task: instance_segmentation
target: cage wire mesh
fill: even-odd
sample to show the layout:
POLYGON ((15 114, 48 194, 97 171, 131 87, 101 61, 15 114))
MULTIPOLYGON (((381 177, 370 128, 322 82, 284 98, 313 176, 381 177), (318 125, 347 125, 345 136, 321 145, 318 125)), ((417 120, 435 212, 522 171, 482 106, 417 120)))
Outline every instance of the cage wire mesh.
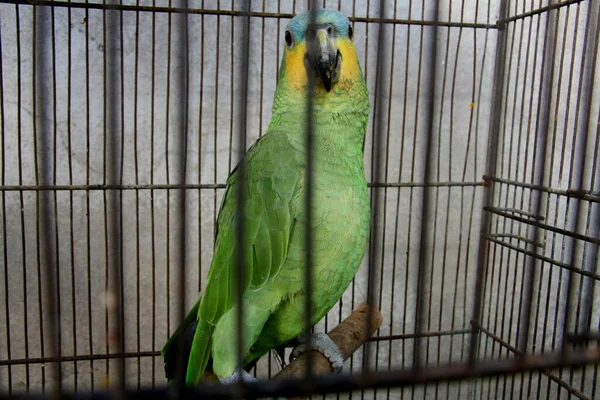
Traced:
MULTIPOLYGON (((371 282, 372 303, 382 311, 383 325, 368 342, 369 358, 359 349, 345 365, 353 374, 367 370, 385 377, 387 386, 342 395, 363 398, 599 398, 600 270, 598 260, 600 202, 598 54, 599 4, 592 1, 363 1, 318 1, 318 5, 343 11, 353 22, 356 47, 370 93, 372 111, 365 143, 365 168, 375 212, 369 252, 350 288, 314 330, 328 332, 367 298, 371 282), (429 383, 417 385, 413 371, 429 383), (385 375, 402 368, 409 374, 385 375)), ((216 217, 227 177, 243 151, 237 134, 245 132, 248 147, 267 129, 281 59, 285 26, 293 15, 308 8, 307 2, 160 1, 82 2, 0 0, 0 88, 1 144, 0 277, 0 389, 6 394, 46 391, 60 383, 63 391, 100 392, 113 385, 121 367, 126 389, 165 386, 161 348, 203 286, 212 256, 216 217), (122 337, 114 336, 114 313, 122 317, 122 337), (117 297, 106 295, 113 283, 117 297)), ((260 378, 269 378, 280 369, 273 355, 262 357, 253 372, 260 378)))

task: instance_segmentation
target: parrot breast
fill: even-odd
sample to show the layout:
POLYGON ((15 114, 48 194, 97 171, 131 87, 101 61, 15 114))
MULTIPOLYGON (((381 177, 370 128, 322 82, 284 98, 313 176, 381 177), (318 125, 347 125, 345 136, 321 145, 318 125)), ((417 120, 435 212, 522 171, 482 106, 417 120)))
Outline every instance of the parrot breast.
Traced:
MULTIPOLYGON (((358 124, 345 129, 320 122, 315 130, 314 145, 312 220, 310 226, 312 237, 311 253, 312 267, 311 319, 313 324, 317 323, 339 300, 356 274, 366 251, 369 237, 370 217, 369 195, 364 174, 362 146, 362 133, 365 129, 358 124), (345 135, 336 134, 340 128, 345 135)), ((273 282, 273 287, 284 293, 290 293, 268 320, 252 351, 252 358, 258 357, 272 348, 295 338, 304 331, 305 299, 305 269, 306 263, 305 232, 308 226, 305 216, 305 192, 301 190, 294 214, 297 215, 286 261, 279 274, 273 282)))

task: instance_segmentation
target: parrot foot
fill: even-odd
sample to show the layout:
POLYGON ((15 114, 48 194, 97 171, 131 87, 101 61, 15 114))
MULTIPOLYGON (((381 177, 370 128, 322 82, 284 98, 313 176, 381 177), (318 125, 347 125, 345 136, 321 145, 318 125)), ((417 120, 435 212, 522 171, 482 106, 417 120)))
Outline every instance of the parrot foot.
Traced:
MULTIPOLYGON (((257 379, 242 368, 237 368, 230 376, 219 378, 220 383, 225 385, 237 383, 241 381, 249 383, 258 381, 257 379)), ((282 397, 278 397, 276 398, 272 398, 272 400, 288 400, 282 397)))
POLYGON ((219 378, 220 383, 225 385, 230 384, 234 384, 241 381, 246 382, 255 382, 258 380, 242 368, 237 368, 230 376, 219 378))
POLYGON ((290 356, 290 361, 306 351, 314 350, 323 354, 330 362, 332 368, 335 373, 341 372, 343 368, 344 359, 338 347, 326 333, 314 333, 312 334, 303 334, 297 337, 297 341, 301 344, 294 348, 290 356))

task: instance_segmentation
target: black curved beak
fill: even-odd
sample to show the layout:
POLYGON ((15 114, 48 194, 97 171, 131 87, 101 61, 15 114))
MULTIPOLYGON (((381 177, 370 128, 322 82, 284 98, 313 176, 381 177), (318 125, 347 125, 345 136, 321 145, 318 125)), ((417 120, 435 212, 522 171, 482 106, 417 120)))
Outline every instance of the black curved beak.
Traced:
POLYGON ((321 78, 324 87, 327 92, 330 92, 332 85, 339 79, 339 70, 341 63, 341 55, 337 47, 335 32, 333 28, 330 24, 323 24, 310 29, 307 35, 307 52, 305 56, 305 63, 307 68, 307 72, 314 73, 321 78))

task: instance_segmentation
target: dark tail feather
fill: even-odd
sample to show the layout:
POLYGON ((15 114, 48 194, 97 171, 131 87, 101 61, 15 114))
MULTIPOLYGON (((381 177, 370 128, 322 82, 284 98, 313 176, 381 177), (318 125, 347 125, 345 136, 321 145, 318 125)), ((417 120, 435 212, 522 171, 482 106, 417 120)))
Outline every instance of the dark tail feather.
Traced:
MULTIPOLYGON (((188 314, 183 322, 173 334, 165 345, 162 350, 162 354, 164 361, 164 366, 166 377, 169 381, 176 379, 178 370, 180 357, 184 357, 185 361, 185 366, 187 367, 193 340, 198 323, 197 317, 198 309, 201 299, 201 297, 188 314)), ((182 373, 181 379, 185 380, 186 371, 184 370, 182 373)))
MULTIPOLYGON (((180 357, 185 357, 185 367, 189 359, 191 349, 194 336, 198 322, 197 319, 190 324, 180 333, 175 333, 171 338, 172 342, 163 353, 165 373, 168 380, 172 380, 176 378, 177 374, 177 369, 179 365, 179 361, 180 357), (183 342, 178 338, 181 333, 183 336, 183 342), (182 344, 183 349, 179 348, 182 344)), ((184 371, 182 378, 185 378, 185 371, 184 371)))

